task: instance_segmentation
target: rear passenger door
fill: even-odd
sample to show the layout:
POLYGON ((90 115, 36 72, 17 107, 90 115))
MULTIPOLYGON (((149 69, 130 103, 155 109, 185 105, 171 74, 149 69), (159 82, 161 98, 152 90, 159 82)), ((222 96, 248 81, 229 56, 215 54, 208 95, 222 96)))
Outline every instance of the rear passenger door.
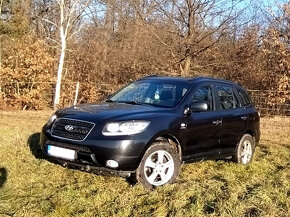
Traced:
POLYGON ((240 139, 246 129, 248 117, 246 113, 246 109, 242 106, 236 91, 233 85, 227 84, 216 84, 217 105, 220 112, 222 122, 221 126, 221 130, 220 145, 222 153, 232 153, 235 149, 236 145, 240 139))

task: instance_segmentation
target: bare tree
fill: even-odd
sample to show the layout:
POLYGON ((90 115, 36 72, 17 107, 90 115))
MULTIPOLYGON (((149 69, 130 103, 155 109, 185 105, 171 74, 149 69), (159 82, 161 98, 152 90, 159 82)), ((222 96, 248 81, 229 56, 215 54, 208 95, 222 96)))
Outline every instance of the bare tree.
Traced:
POLYGON ((114 22, 114 8, 113 1, 111 0, 107 0, 106 3, 106 11, 104 27, 104 42, 103 57, 103 61, 106 65, 107 60, 108 46, 111 31, 113 30, 114 22))
MULTIPOLYGON (((67 43, 73 36, 79 32, 81 28, 78 24, 83 14, 91 1, 89 0, 56 0, 59 8, 59 23, 56 23, 50 20, 45 19, 43 20, 55 26, 59 31, 59 41, 54 41, 60 45, 60 54, 58 66, 57 77, 54 100, 54 110, 58 107, 60 99, 61 82, 65 57, 67 48, 67 43)), ((55 39, 50 39, 53 40, 55 39)))
POLYGON ((290 1, 287 1, 289 2, 284 4, 278 3, 277 3, 271 8, 264 9, 262 8, 264 15, 268 21, 268 22, 272 28, 279 32, 279 37, 282 38, 290 47, 290 1))
MULTIPOLYGON (((240 0, 234 0, 230 1, 224 0, 187 0, 183 1, 179 0, 172 0, 170 5, 167 0, 154 0, 158 4, 159 10, 164 16, 171 24, 166 31, 170 32, 177 42, 177 44, 167 44, 165 40, 161 42, 168 47, 172 51, 172 55, 176 57, 181 70, 181 76, 188 76, 192 62, 196 57, 216 44, 223 35, 224 32, 228 31, 231 23, 238 17, 242 10, 241 6, 236 7, 240 0)), ((163 39, 158 36, 159 41, 163 39)))

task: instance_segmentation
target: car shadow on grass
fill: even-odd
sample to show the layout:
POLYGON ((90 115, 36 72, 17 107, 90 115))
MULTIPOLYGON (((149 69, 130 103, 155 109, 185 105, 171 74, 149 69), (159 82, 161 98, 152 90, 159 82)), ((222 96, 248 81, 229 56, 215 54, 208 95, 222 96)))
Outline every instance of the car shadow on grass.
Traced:
POLYGON ((0 188, 2 188, 7 180, 7 170, 5 168, 1 168, 0 166, 0 188))
POLYGON ((40 133, 36 132, 38 133, 32 133, 34 134, 30 135, 27 141, 27 145, 29 146, 31 153, 36 157, 34 158, 41 159, 46 159, 46 157, 43 153, 41 149, 39 144, 40 138, 40 133))

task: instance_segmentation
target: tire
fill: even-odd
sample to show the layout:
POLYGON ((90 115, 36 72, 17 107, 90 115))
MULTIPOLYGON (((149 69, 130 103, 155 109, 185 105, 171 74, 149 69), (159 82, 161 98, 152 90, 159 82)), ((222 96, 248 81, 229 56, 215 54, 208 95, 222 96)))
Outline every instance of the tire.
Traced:
POLYGON ((169 143, 165 142, 157 142, 150 146, 147 150, 144 155, 136 171, 135 176, 136 181, 140 183, 146 187, 152 189, 159 186, 169 183, 174 183, 178 175, 180 166, 180 159, 176 149, 172 147, 169 143))
POLYGON ((254 140, 252 136, 248 134, 245 134, 241 139, 238 144, 236 148, 235 155, 233 156, 233 160, 237 163, 246 165, 252 162, 255 150, 254 140))

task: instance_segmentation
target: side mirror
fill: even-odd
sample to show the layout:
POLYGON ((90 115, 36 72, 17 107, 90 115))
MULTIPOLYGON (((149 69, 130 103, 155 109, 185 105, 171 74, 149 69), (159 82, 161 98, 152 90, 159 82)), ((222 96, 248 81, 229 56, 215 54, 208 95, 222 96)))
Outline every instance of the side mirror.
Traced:
POLYGON ((185 108, 184 113, 185 115, 189 114, 193 112, 200 112, 207 111, 208 109, 208 107, 207 103, 201 102, 195 102, 191 103, 189 107, 185 108))
POLYGON ((207 103, 201 102, 195 102, 191 103, 190 107, 192 112, 199 112, 206 111, 208 110, 208 106, 207 103))

